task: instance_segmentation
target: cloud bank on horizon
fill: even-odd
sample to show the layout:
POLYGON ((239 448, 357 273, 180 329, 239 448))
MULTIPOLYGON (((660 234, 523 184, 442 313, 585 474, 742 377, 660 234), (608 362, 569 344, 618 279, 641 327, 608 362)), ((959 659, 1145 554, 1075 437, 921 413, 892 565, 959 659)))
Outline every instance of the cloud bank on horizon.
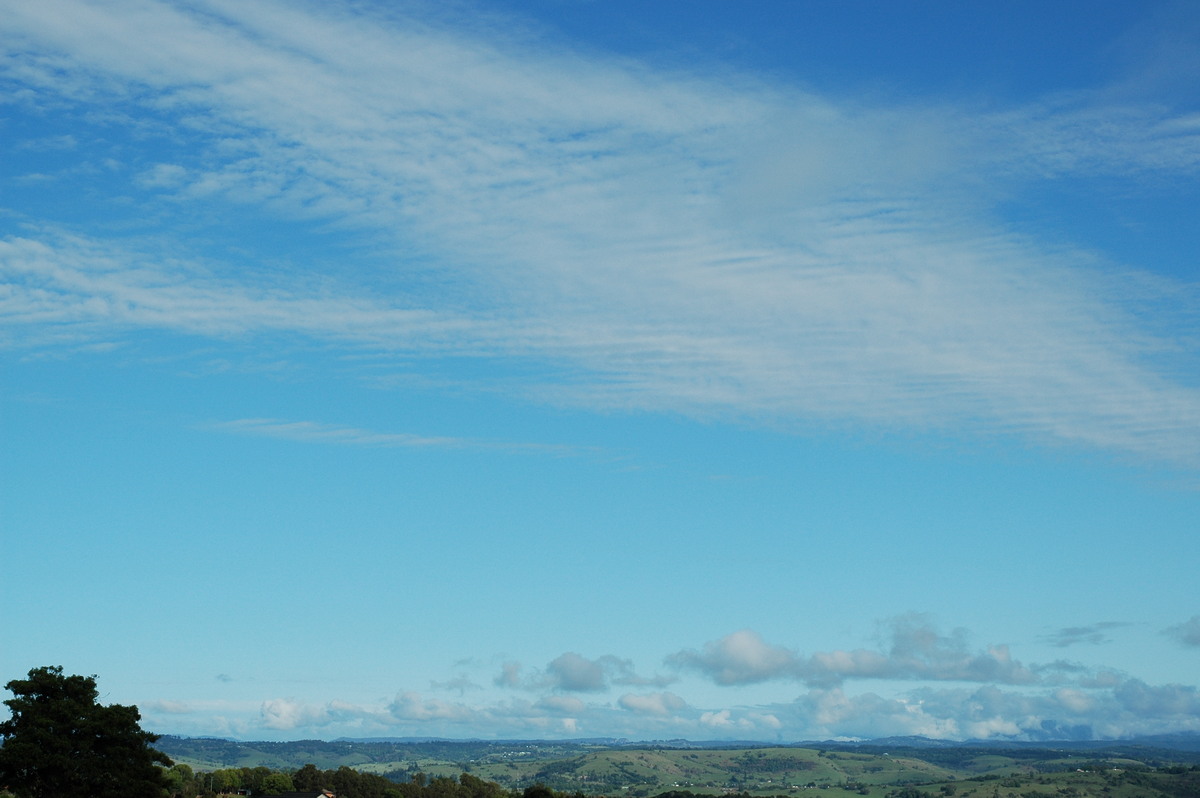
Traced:
MULTIPOLYGON (((1142 63, 1103 85, 1011 98, 827 87, 710 58, 659 60, 606 52, 601 42, 575 42, 493 5, 117 0, 0 1, 0 354, 13 378, 4 399, 21 405, 85 402, 97 373, 139 374, 147 387, 169 372, 201 385, 232 373, 265 393, 258 409, 217 402, 203 415, 148 398, 175 426, 218 439, 342 449, 341 458, 393 451, 432 457, 520 457, 625 463, 638 455, 585 435, 549 441, 536 427, 488 429, 475 409, 438 434, 411 427, 401 413, 361 422, 358 409, 382 394, 508 402, 595 417, 670 418, 801 439, 807 433, 941 439, 1102 459, 1194 484, 1200 469, 1200 288, 1186 238, 1146 242, 1147 217, 1194 201, 1200 168, 1200 121, 1194 69, 1160 77, 1175 38, 1200 33, 1200 18, 1185 5, 1161 4, 1142 63), (1096 196, 1146 214, 1096 230, 1085 220, 1096 196), (311 399, 266 400, 266 385, 319 385, 311 399)), ((648 617, 631 620, 631 651, 562 643, 475 652, 469 663, 386 689, 375 681, 345 699, 310 686, 338 676, 305 674, 301 688, 239 682, 234 665, 213 662, 211 686, 138 695, 155 730, 242 736, 593 736, 788 739, 905 734, 1056 739, 1200 729, 1200 695, 1180 677, 1152 684, 1120 666, 1093 661, 1149 625, 1184 673, 1200 645, 1194 596, 1168 596, 1150 621, 1078 621, 1041 634, 1039 646, 1090 652, 1082 660, 1024 661, 1016 642, 975 647, 963 629, 945 635, 923 614, 892 617, 877 648, 798 645, 761 616, 711 629, 689 647, 668 646, 648 617)), ((430 561, 447 562, 471 547, 451 535, 418 546, 430 561)), ((510 547, 572 553, 541 529, 518 531, 510 547)), ((60 651, 18 613, 6 622, 37 653, 60 651)), ((227 513, 256 529, 284 523, 231 502, 227 513)), ((347 481, 329 488, 329 504, 370 505, 347 481)), ((30 543, 28 585, 53 584, 30 543)), ((699 605, 712 595, 683 576, 671 584, 699 605)), ((177 517, 214 501, 197 485, 177 517)), ((454 591, 478 590, 475 574, 446 577, 454 591)), ((1136 560, 1132 580, 1154 580, 1152 561, 1136 560)), ((536 627, 556 599, 547 593, 528 621, 536 627)), ((1196 544, 1175 539, 1174 563, 1187 560, 1196 544)), ((341 528, 305 542, 340 547, 341 528)), ((1085 574, 1064 578, 1063 592, 1093 583, 1085 574)), ((671 535, 647 520, 639 541, 671 535)), ((273 620, 260 609, 240 638, 273 620)), ((149 541, 158 516, 128 535, 149 541)), ((63 534, 102 538, 84 522, 63 534)), ((1033 548, 1045 530, 1013 544, 1033 548)), ((360 551, 382 544, 349 536, 360 551)), ((87 572, 82 553, 67 573, 87 572)), ((469 487, 448 503, 471 503, 469 487)))
MULTIPOLYGON (((181 702, 155 701, 143 707, 150 719, 173 729, 195 729, 247 738, 304 733, 325 736, 373 736, 403 730, 444 737, 475 737, 482 728, 501 738, 603 735, 636 739, 716 739, 791 740, 919 735, 945 739, 1087 740, 1200 730, 1200 691, 1188 684, 1153 685, 1111 669, 1094 669, 1069 660, 1027 665, 1014 660, 1004 644, 971 650, 966 629, 943 634, 929 617, 910 613, 882 623, 889 638, 887 648, 818 652, 805 656, 768 642, 753 630, 741 630, 704 644, 700 650, 683 650, 664 657, 665 674, 637 677, 630 661, 608 654, 593 659, 568 651, 539 668, 512 661, 503 662, 492 682, 502 693, 493 701, 465 700, 466 692, 485 689, 464 673, 480 664, 460 663, 464 671, 449 684, 430 684, 428 691, 404 690, 391 699, 368 705, 335 700, 320 704, 289 698, 268 699, 259 704, 190 706, 181 702), (692 670, 714 684, 729 687, 773 681, 796 684, 803 692, 788 702, 707 709, 697 707, 669 688, 692 670), (870 683, 909 683, 905 694, 887 698, 870 689, 870 683), (434 695, 448 689, 458 690, 457 700, 434 695)), ((1198 623, 1196 617, 1163 633, 1171 635, 1198 623)))

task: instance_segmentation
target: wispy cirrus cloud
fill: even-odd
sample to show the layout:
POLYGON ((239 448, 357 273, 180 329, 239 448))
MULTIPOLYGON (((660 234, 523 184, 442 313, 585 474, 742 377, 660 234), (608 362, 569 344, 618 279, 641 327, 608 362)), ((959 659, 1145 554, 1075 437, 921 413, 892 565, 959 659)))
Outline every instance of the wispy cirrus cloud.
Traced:
POLYGON ((386 448, 427 448, 482 449, 513 452, 548 454, 558 456, 577 454, 579 450, 557 445, 491 441, 451 437, 425 436, 407 433, 379 432, 360 428, 331 425, 308 421, 289 421, 265 418, 252 418, 210 423, 206 428, 226 433, 273 438, 298 442, 386 448))
POLYGON ((1047 635, 1045 639, 1053 645, 1059 647, 1067 647, 1082 643, 1095 644, 1101 644, 1109 641, 1107 631, 1129 625, 1125 623, 1108 621, 1084 626, 1066 627, 1047 635))
MULTIPOLYGON (((1194 175, 1200 163, 1200 123, 1190 116, 1083 94, 1000 111, 949 105, 890 105, 814 94, 743 75, 662 73, 503 34, 486 23, 394 12, 364 19, 338 5, 120 2, 101 7, 73 0, 51 0, 7 9, 4 80, 39 92, 19 96, 83 114, 125 103, 151 115, 162 148, 131 170, 129 192, 176 220, 197 206, 229 216, 243 209, 351 232, 374 254, 390 253, 392 267, 302 265, 339 279, 285 282, 247 275, 238 263, 144 254, 107 236, 56 233, 39 224, 2 240, 0 266, 11 288, 1 297, 9 345, 42 345, 163 330, 219 339, 271 335, 351 349, 459 358, 499 358, 538 364, 535 375, 503 386, 538 401, 756 418, 775 424, 850 423, 907 429, 946 429, 1089 447, 1193 467, 1200 464, 1200 393, 1184 376, 1195 369, 1196 286, 1144 276, 1079 246, 1037 240, 994 220, 992 202, 1068 176, 1194 175), (1176 318, 1173 333, 1145 316, 1176 318)), ((110 133, 133 125, 111 112, 101 122, 110 133)), ((188 248, 164 227, 147 234, 172 239, 168 251, 188 248)))

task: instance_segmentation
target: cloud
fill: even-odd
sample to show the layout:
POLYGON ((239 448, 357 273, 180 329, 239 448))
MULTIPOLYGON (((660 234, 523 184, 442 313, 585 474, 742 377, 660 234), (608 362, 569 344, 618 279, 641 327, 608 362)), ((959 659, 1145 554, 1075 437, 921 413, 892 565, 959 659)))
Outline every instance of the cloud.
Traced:
POLYGON ((280 699, 265 700, 260 708, 261 723, 264 728, 278 730, 290 730, 302 727, 313 727, 324 726, 330 722, 330 715, 326 709, 315 707, 293 699, 280 699))
POLYGON ((607 689, 607 678, 603 664, 598 661, 588 660, 572 652, 567 652, 554 660, 547 666, 546 673, 548 683, 555 688, 570 691, 595 692, 607 689))
POLYGON ((387 708, 392 718, 398 721, 443 721, 466 722, 475 718, 478 713, 466 704, 425 698, 413 691, 406 691, 397 695, 387 708))
POLYGON ((803 727, 807 737, 845 736, 866 738, 899 735, 920 735, 942 739, 1008 739, 1032 741, 1110 739, 1125 736, 1200 729, 1195 713, 1196 690, 1176 685, 1150 687, 1136 680, 1124 680, 1117 686, 1102 690, 1060 688, 1050 691, 1020 692, 987 684, 973 689, 920 687, 898 697, 883 697, 874 693, 850 694, 841 687, 812 689, 792 704, 771 707, 788 728, 803 727))
POLYGON ((517 688, 521 683, 522 664, 511 661, 502 664, 500 673, 494 678, 493 682, 496 686, 510 688, 517 688))
POLYGON ((747 629, 735 632, 719 640, 706 643, 701 651, 687 650, 670 655, 666 661, 672 667, 699 671, 722 685, 746 684, 797 675, 799 665, 797 654, 787 649, 767 644, 758 633, 747 629))
POLYGON ((549 690, 572 692, 605 692, 613 686, 663 687, 676 680, 671 676, 644 677, 636 673, 632 661, 611 655, 604 655, 592 660, 574 652, 566 652, 546 665, 544 669, 523 675, 523 666, 515 662, 504 662, 501 672, 493 680, 495 686, 536 691, 549 690))
POLYGON ((660 692, 648 694, 625 694, 618 699, 618 704, 623 708, 636 714, 644 714, 660 716, 666 716, 675 714, 688 708, 687 702, 676 694, 669 692, 660 692))
POLYGON ((1012 658, 1007 646, 994 645, 981 652, 969 652, 965 641, 966 631, 958 630, 949 636, 943 636, 921 614, 896 617, 887 623, 891 641, 889 651, 860 650, 820 652, 804 657, 789 649, 767 643, 753 630, 743 630, 705 644, 701 651, 685 650, 668 656, 666 662, 675 668, 699 672, 721 685, 742 685, 777 679, 793 680, 821 686, 832 686, 848 679, 882 679, 959 681, 1012 684, 1026 684, 1038 681, 1035 672, 1012 658))
POLYGON ((1108 642, 1110 638, 1104 633, 1108 630, 1128 625, 1120 622, 1100 622, 1089 626, 1067 627, 1058 630, 1046 637, 1047 641, 1058 647, 1067 647, 1081 643, 1098 644, 1108 642))
POLYGON ((469 677, 460 675, 445 681, 431 681, 430 684, 431 689, 435 689, 457 691, 461 696, 468 690, 479 690, 483 687, 475 683, 469 677))
POLYGON ((563 455, 577 453, 569 447, 552 445, 509 443, 449 437, 422 436, 413 434, 380 432, 359 428, 329 425, 311 421, 289 421, 265 418, 249 418, 213 423, 207 427, 217 431, 301 442, 385 448, 428 448, 485 449, 501 451, 563 455))
POLYGON ((555 714, 578 715, 584 712, 586 707, 583 701, 573 696, 551 695, 542 697, 534 706, 555 714))
POLYGON ((701 713, 701 723, 705 725, 717 728, 727 728, 736 725, 731 721, 732 712, 726 709, 701 713))
POLYGON ((1193 720, 1200 717, 1200 696, 1196 687, 1175 684, 1151 686, 1137 679, 1129 679, 1114 689, 1114 695, 1124 709, 1139 716, 1187 718, 1193 720))
POLYGON ((1200 615, 1195 615, 1186 621, 1167 628, 1164 633, 1186 646, 1193 647, 1200 646, 1200 615))
POLYGON ((164 147, 133 170, 134 215, 148 208, 165 221, 138 244, 57 231, 39 223, 0 244, 0 272, 10 287, 0 298, 9 346, 38 347, 132 337, 138 331, 186 334, 224 342, 269 336, 297 345, 425 359, 414 367, 431 375, 448 358, 522 364, 521 375, 490 385, 531 399, 590 407, 753 417, 772 424, 857 423, 888 429, 942 429, 1088 447, 1193 467, 1200 465, 1200 393, 1181 376, 1194 372, 1195 287, 1107 263, 1085 247, 1024 236, 994 221, 992 204, 1070 177, 1113 176, 1139 185, 1200 170, 1200 124, 1155 105, 1106 104, 1102 95, 1078 95, 1004 109, 876 103, 817 95, 762 79, 653 73, 644 65, 575 54, 537 39, 515 40, 480 22, 416 16, 397 8, 385 17, 351 5, 88 3, 50 0, 15 5, 2 21, 7 81, 31 90, 23 101, 69 107, 79 118, 126 103, 137 115, 106 114, 101 141, 148 124, 164 147), (289 281, 277 278, 244 262, 200 257, 170 227, 200 207, 220 219, 256 213, 305 226, 289 281), (331 266, 304 251, 322 235, 334 229, 398 261, 384 272, 331 266), (414 261, 432 278, 408 282, 414 261))
MULTIPOLYGON (((820 660, 769 644, 747 629, 690 652, 694 662, 730 676, 720 686, 737 687, 740 679, 764 680, 767 674, 808 685, 793 701, 729 706, 708 690, 704 701, 694 700, 696 686, 684 680, 676 691, 624 692, 612 700, 584 700, 614 686, 613 675, 634 671, 632 662, 610 654, 593 659, 569 652, 554 659, 546 669, 525 671, 514 662, 506 662, 507 687, 521 687, 519 697, 463 687, 460 700, 446 701, 406 689, 376 706, 335 699, 322 701, 280 697, 246 705, 161 699, 144 705, 149 719, 198 734, 222 732, 245 737, 316 735, 324 737, 388 735, 526 737, 549 738, 582 734, 660 740, 664 735, 694 739, 815 739, 921 735, 943 739, 1005 739, 1030 741, 1107 739, 1200 729, 1200 690, 1188 684, 1155 684, 1108 669, 1061 662, 1029 667, 1038 679, 1013 678, 1013 660, 968 647, 966 632, 940 633, 920 614, 908 614, 885 621, 883 646, 871 658, 860 652, 832 650, 820 660), (870 691, 857 689, 867 678, 882 686, 870 691)), ((436 683, 441 690, 470 680, 459 677, 436 683)))

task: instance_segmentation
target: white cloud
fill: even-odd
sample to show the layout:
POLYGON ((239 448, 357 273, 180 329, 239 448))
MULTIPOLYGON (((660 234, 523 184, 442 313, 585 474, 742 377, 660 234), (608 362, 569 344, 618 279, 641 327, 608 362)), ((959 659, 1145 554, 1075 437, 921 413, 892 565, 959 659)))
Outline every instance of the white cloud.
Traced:
POLYGON ((1200 693, 1195 686, 1174 684, 1151 686, 1137 679, 1129 679, 1114 689, 1114 696, 1123 708, 1138 716, 1186 718, 1190 720, 1200 719, 1200 693))
MULTIPOLYGON (((1200 729, 1200 694, 1192 685, 1152 684, 1107 670, 1090 671, 1072 684, 947 684, 934 672, 910 678, 910 689, 889 693, 854 690, 851 683, 811 687, 790 702, 732 706, 714 702, 711 692, 705 702, 689 700, 695 685, 684 684, 678 692, 623 693, 613 701, 587 702, 546 682, 537 688, 527 682, 521 686, 537 695, 505 701, 481 689, 470 692, 471 700, 445 701, 410 691, 400 691, 393 700, 375 705, 335 699, 323 701, 274 698, 255 704, 210 703, 172 699, 145 703, 150 728, 166 725, 198 734, 226 733, 244 737, 315 735, 326 736, 429 735, 437 736, 552 737, 580 734, 661 740, 663 734, 694 739, 814 739, 919 735, 950 739, 1010 739, 1035 741, 1110 738, 1200 729)), ((918 634, 909 628, 893 636, 903 640, 922 639, 898 646, 902 652, 959 650, 963 635, 918 634)), ((761 648, 755 641, 747 649, 761 648)))
POLYGON ((146 703, 144 709, 150 712, 155 712, 169 714, 188 714, 194 711, 192 707, 186 702, 165 700, 157 700, 146 703))
MULTIPOLYGON (((546 400, 593 406, 749 415, 784 423, 858 422, 889 427, 939 427, 1089 446, 1195 466, 1200 463, 1200 396, 1175 376, 1196 364, 1187 343, 1143 322, 1128 299, 1149 283, 1115 277, 1100 258, 1013 233, 968 210, 988 202, 988 185, 1025 186, 1067 175, 1195 174, 1200 155, 1195 121, 1150 107, 1110 107, 1088 96, 997 112, 945 107, 871 107, 741 78, 703 80, 575 56, 547 45, 405 16, 354 19, 343 5, 205 2, 194 8, 130 0, 99 6, 68 0, 49 0, 7 9, 8 79, 84 108, 112 97, 143 106, 195 152, 188 163, 157 161, 139 173, 144 187, 170 192, 182 208, 201 199, 354 228, 431 264, 447 288, 429 295, 376 295, 373 284, 296 286, 265 283, 216 263, 209 274, 178 259, 147 258, 114 243, 50 234, 5 239, 0 264, 11 285, 2 300, 12 341, 43 345, 149 329, 219 337, 276 334, 385 351, 516 358, 555 365, 542 379, 506 386, 546 400)), ((1151 316, 1184 316, 1196 290, 1162 280, 1151 316)))
POLYGON ((359 428, 332 425, 311 421, 290 421, 266 418, 247 418, 208 424, 209 429, 237 434, 274 438, 300 442, 386 448, 428 448, 483 449, 516 453, 534 453, 561 456, 579 452, 569 447, 549 444, 519 443, 377 431, 359 428))
POLYGON ((719 640, 706 643, 701 653, 691 650, 679 652, 668 657, 668 663, 675 667, 696 669, 710 676, 716 683, 726 685, 751 683, 789 676, 795 674, 798 663, 796 654, 786 649, 767 644, 758 633, 748 629, 735 632, 719 640))
POLYGON ((953 681, 1014 684, 1034 683, 1039 680, 1034 671, 1013 659, 1006 645, 994 645, 981 652, 971 652, 966 646, 964 629, 944 637, 924 616, 912 614, 893 618, 887 623, 891 647, 887 652, 860 649, 818 652, 806 657, 784 647, 768 644, 753 630, 742 630, 705 644, 701 651, 685 650, 669 655, 667 662, 677 668, 699 672, 721 685, 749 684, 778 679, 795 680, 818 686, 832 686, 848 679, 887 679, 953 681))
POLYGON ((170 164, 158 163, 149 169, 138 177, 138 181, 142 186, 152 188, 176 188, 184 184, 186 180, 186 169, 176 164, 170 164))
POLYGON ((566 652, 548 664, 546 671, 547 680, 550 685, 558 689, 573 691, 593 692, 607 689, 607 677, 604 667, 600 662, 589 660, 574 652, 566 652))
POLYGON ((1054 692, 1054 698, 1069 712, 1076 715, 1084 714, 1094 708, 1095 700, 1083 691, 1073 689, 1063 688, 1054 692))
POLYGON ((437 689, 455 691, 462 695, 469 690, 478 690, 483 688, 474 682, 468 677, 464 675, 459 675, 444 681, 431 681, 430 685, 431 689, 437 689))
POLYGON ((511 661, 502 664, 500 673, 494 678, 493 683, 500 687, 515 688, 519 686, 521 681, 522 664, 511 661))
POLYGON ((492 680, 497 687, 516 688, 532 691, 550 690, 572 692, 588 692, 597 693, 609 690, 612 686, 663 687, 676 680, 671 676, 640 676, 635 670, 630 660, 611 655, 603 655, 594 659, 589 659, 575 652, 565 652, 550 662, 542 669, 531 669, 527 673, 521 663, 505 661, 499 674, 492 680))
POLYGON ((578 715, 584 712, 586 707, 583 701, 573 696, 549 695, 542 698, 536 703, 537 707, 555 714, 578 715))
POLYGON ((620 697, 618 702, 621 707, 636 714, 645 714, 661 716, 666 716, 678 713, 688 707, 687 702, 679 696, 669 692, 659 692, 648 694, 626 694, 620 697))
POLYGON ((1187 646, 1200 646, 1200 615, 1194 615, 1186 621, 1168 628, 1165 633, 1187 646))
POLYGON ((724 728, 732 726, 731 715, 731 711, 727 709, 716 711, 711 711, 702 713, 700 721, 705 725, 717 728, 724 728))
POLYGON ((325 726, 331 719, 326 709, 309 705, 294 699, 281 699, 264 700, 260 710, 262 726, 268 729, 281 730, 290 730, 303 727, 325 726))
POLYGON ((1081 643, 1099 644, 1109 642, 1106 631, 1128 625, 1118 622, 1101 622, 1085 626, 1061 628, 1046 638, 1054 645, 1060 647, 1066 647, 1081 643))
POLYGON ((439 699, 426 698, 413 691, 406 691, 397 695, 386 709, 396 721, 450 721, 459 722, 472 720, 478 713, 465 703, 444 701, 439 699))

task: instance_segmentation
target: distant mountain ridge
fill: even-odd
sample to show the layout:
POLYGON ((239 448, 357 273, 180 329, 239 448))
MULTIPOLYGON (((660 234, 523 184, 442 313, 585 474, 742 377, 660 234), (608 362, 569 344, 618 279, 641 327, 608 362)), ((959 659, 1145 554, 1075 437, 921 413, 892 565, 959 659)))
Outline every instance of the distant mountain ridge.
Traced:
MULTIPOLYGON (((456 776, 461 772, 489 773, 501 764, 516 777, 515 763, 530 764, 572 759, 604 751, 702 751, 772 749, 803 749, 928 758, 936 751, 1023 751, 1022 759, 1038 751, 1095 756, 1102 753, 1133 758, 1200 762, 1200 733, 1184 732, 1113 740, 1028 742, 1008 740, 950 741, 917 736, 879 738, 859 741, 825 740, 773 743, 757 741, 694 741, 682 739, 632 741, 620 738, 586 738, 567 740, 471 740, 423 737, 341 738, 336 740, 240 741, 223 738, 163 735, 155 746, 176 760, 201 769, 258 766, 284 770, 300 768, 309 762, 326 769, 345 766, 399 777, 420 771, 432 775, 456 776)), ((537 774, 540 769, 523 767, 518 770, 537 774)))
POLYGON ((1192 752, 1200 750, 1200 732, 1184 731, 1170 734, 1144 735, 1119 739, 1027 741, 997 738, 952 740, 915 735, 852 740, 834 739, 775 742, 748 740, 704 740, 698 741, 676 738, 665 740, 633 740, 609 737, 558 739, 514 738, 506 739, 424 737, 341 737, 328 741, 313 739, 290 741, 257 741, 211 736, 161 735, 160 741, 169 746, 177 745, 169 741, 206 741, 253 747, 268 747, 321 744, 332 745, 344 744, 425 745, 433 744, 475 746, 591 746, 669 748, 754 748, 793 747, 814 748, 909 747, 913 748, 970 747, 1020 748, 1066 750, 1088 750, 1130 746, 1140 746, 1192 752))
POLYGON ((1005 739, 975 739, 960 741, 914 736, 878 738, 850 742, 844 741, 814 741, 791 744, 805 747, 820 746, 872 747, 890 746, 920 748, 962 747, 979 748, 1012 748, 1074 750, 1103 750, 1133 746, 1164 749, 1186 752, 1200 752, 1200 732, 1186 731, 1168 734, 1146 735, 1128 738, 1101 740, 1067 740, 1021 741, 1005 739))

